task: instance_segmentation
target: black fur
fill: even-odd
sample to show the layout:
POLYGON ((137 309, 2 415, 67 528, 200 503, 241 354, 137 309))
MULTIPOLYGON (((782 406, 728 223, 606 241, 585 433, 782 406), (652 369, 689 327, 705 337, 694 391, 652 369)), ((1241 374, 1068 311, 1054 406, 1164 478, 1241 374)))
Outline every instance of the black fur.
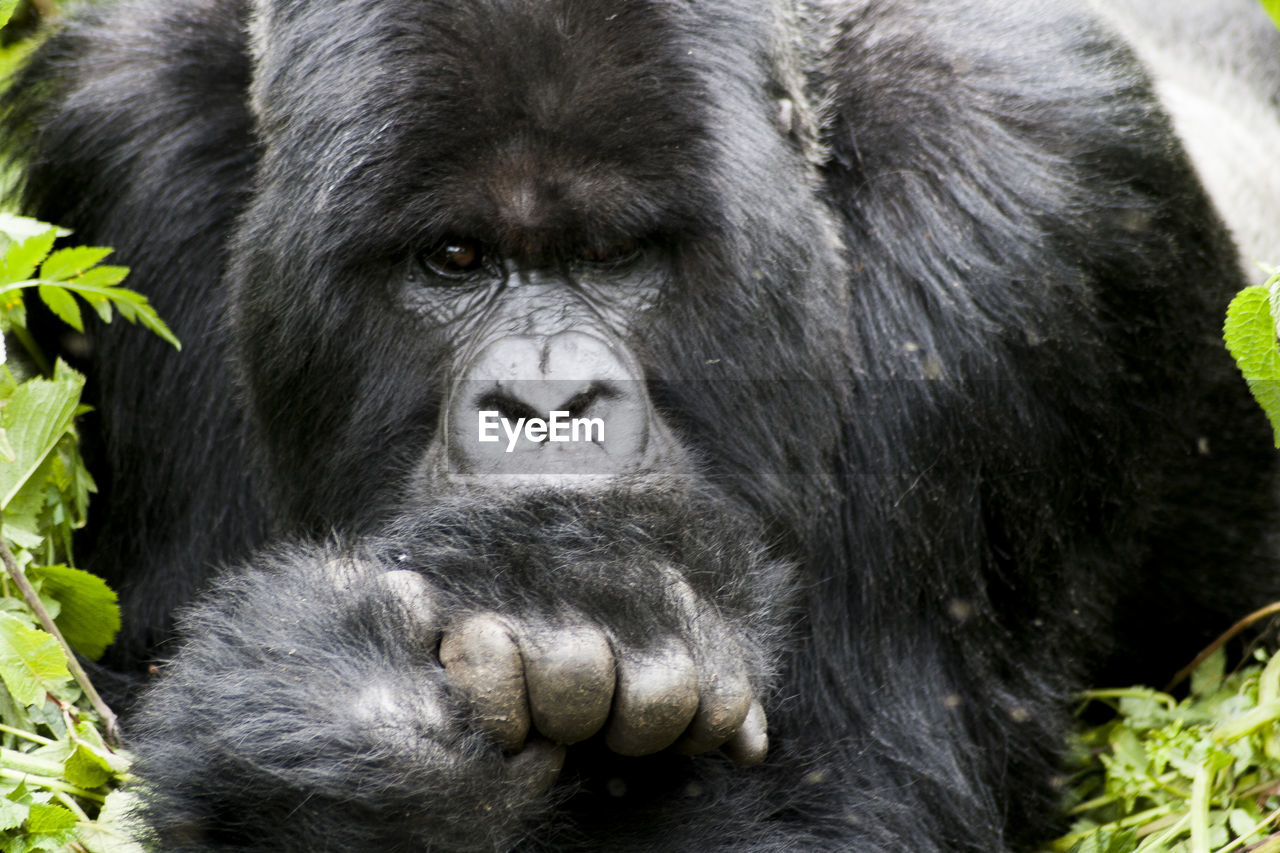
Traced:
POLYGON ((173 656, 129 725, 161 850, 355 850, 488 849, 995 851, 1024 848, 1058 828, 1054 777, 1068 697, 1090 678, 1160 678, 1278 585, 1265 534, 1275 525, 1269 434, 1217 337, 1227 299, 1245 282, 1235 248, 1128 49, 1069 3, 851 1, 798 8, 762 0, 257 2, 252 45, 247 1, 132 0, 82 14, 40 50, 9 97, 6 130, 28 165, 25 201, 33 212, 76 228, 76 240, 111 245, 186 344, 182 355, 132 328, 94 327, 89 358, 102 489, 84 557, 122 591, 127 625, 108 662, 125 673, 173 656), (472 323, 429 324, 400 301, 412 256, 459 230, 515 258, 548 259, 599 240, 640 237, 661 273, 657 296, 621 313, 617 331, 641 361, 649 393, 689 463, 597 490, 550 488, 507 495, 443 483, 425 468, 450 367, 472 323), (770 714, 770 756, 761 768, 736 768, 717 755, 620 759, 594 741, 572 747, 560 782, 545 797, 531 794, 520 767, 474 730, 434 654, 440 630, 474 611, 593 624, 624 647, 676 636, 698 649, 736 648, 770 714), (171 615, 226 562, 242 562, 186 612, 181 647, 163 645, 171 615), (523 180, 562 202, 518 209, 500 187, 523 180), (407 567, 427 582, 420 602, 383 578, 407 567))

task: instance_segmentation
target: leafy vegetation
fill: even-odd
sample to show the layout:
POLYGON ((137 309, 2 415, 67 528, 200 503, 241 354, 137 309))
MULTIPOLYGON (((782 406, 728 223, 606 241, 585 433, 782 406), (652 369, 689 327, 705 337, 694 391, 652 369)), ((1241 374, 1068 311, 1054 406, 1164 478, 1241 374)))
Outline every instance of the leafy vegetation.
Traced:
POLYGON ((93 482, 79 455, 76 417, 87 410, 79 402, 85 379, 59 359, 50 365, 28 331, 25 295, 33 291, 53 314, 76 330, 83 330, 82 301, 107 323, 117 314, 145 326, 177 346, 177 340, 142 296, 120 286, 128 269, 101 264, 111 250, 91 247, 54 249, 55 240, 68 232, 28 219, 0 213, 0 403, 0 558, 7 572, 0 576, 0 763, 0 853, 66 850, 109 853, 140 850, 123 827, 126 795, 116 789, 128 779, 129 757, 112 744, 115 717, 95 692, 72 650, 92 660, 102 655, 121 625, 115 595, 98 577, 73 567, 72 533, 84 524, 93 482), (17 341, 21 350, 11 353, 4 341, 17 341))
MULTIPOLYGON (((1067 791, 1074 821, 1070 831, 1048 849, 1078 853, 1280 853, 1280 656, 1256 652, 1254 662, 1229 675, 1224 673, 1225 656, 1219 647, 1192 671, 1189 696, 1179 701, 1168 693, 1140 687, 1121 690, 1093 690, 1085 694, 1082 711, 1102 702, 1113 712, 1106 722, 1078 735, 1067 791)), ((1270 277, 1264 284, 1243 289, 1229 305, 1223 336, 1251 391, 1273 425, 1275 445, 1280 449, 1280 346, 1276 326, 1280 315, 1280 270, 1266 269, 1270 277)), ((1237 628, 1280 612, 1278 603, 1246 618, 1237 628)), ((1273 0, 1267 7, 1280 24, 1280 0, 1273 0)))
POLYGON ((1280 851, 1280 686, 1280 655, 1269 658, 1259 651, 1253 664, 1229 675, 1224 673, 1225 654, 1219 649, 1193 672, 1189 697, 1179 701, 1169 694, 1148 688, 1089 691, 1083 702, 1106 704, 1115 714, 1105 723, 1082 732, 1075 743, 1074 774, 1069 785, 1074 823, 1070 831, 1048 849, 1078 853, 1216 853, 1280 851))
MULTIPOLYGON (((0 464, 0 673, 0 853, 75 851, 82 853, 142 853, 126 829, 128 795, 118 790, 128 778, 129 756, 114 745, 115 716, 97 695, 73 651, 93 661, 102 655, 121 625, 115 594, 97 577, 74 567, 72 536, 85 522, 94 484, 79 455, 76 418, 88 410, 79 402, 85 379, 61 360, 50 363, 29 333, 26 296, 33 293, 52 313, 76 331, 84 331, 83 304, 109 323, 117 314, 152 330, 175 346, 179 343, 142 296, 120 286, 128 269, 103 264, 111 250, 93 247, 54 248, 55 241, 70 232, 29 219, 0 212, 0 464)), ((8 75, 31 46, 21 41, 0 50, 0 74, 8 75)), ((18 0, 0 0, 0 27, 9 22, 18 0)))

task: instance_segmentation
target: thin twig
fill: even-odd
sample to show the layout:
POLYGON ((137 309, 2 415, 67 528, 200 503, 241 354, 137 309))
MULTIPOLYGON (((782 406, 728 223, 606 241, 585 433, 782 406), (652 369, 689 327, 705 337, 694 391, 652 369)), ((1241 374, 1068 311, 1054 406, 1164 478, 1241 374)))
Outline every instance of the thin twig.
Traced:
POLYGON ((69 670, 102 720, 107 740, 112 744, 116 744, 117 717, 97 692, 73 651, 49 615, 34 588, 26 577, 6 543, 0 540, 0 556, 10 577, 18 587, 28 605, 36 615, 46 631, 56 638, 64 653, 69 670))
POLYGON ((1169 692, 1184 680, 1202 663, 1211 655, 1241 632, 1261 620, 1280 612, 1280 602, 1273 603, 1257 610, 1244 617, 1227 630, 1196 656, 1194 660, 1176 674, 1173 678, 1164 688, 1164 692, 1169 692))

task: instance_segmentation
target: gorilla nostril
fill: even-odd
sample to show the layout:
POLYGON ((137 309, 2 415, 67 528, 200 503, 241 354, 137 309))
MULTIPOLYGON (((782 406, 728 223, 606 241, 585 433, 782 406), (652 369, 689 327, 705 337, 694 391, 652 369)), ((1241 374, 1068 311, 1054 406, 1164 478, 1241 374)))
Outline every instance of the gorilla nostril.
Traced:
POLYGON ((481 411, 488 410, 496 411, 500 417, 512 421, 535 418, 543 415, 537 409, 501 388, 494 388, 478 396, 474 404, 476 409, 481 411))
POLYGON ((600 381, 594 381, 586 389, 574 395, 560 405, 561 410, 568 412, 570 417, 575 418, 585 416, 597 402, 602 401, 615 400, 622 396, 622 392, 614 385, 600 381))
POLYGON ((621 344, 606 336, 577 328, 539 335, 520 334, 497 337, 479 351, 461 371, 444 414, 445 457, 452 472, 466 475, 487 474, 510 475, 613 474, 642 469, 651 463, 659 449, 649 446, 653 415, 640 369, 621 344))
MULTIPOLYGON (((473 402, 475 409, 495 411, 500 417, 513 421, 549 416, 549 412, 540 410, 536 405, 521 399, 518 394, 504 387, 495 387, 487 390, 476 396, 473 402)), ((551 410, 566 412, 571 419, 585 416, 600 403, 620 399, 625 393, 613 384, 601 381, 593 381, 585 388, 570 396, 551 410)))

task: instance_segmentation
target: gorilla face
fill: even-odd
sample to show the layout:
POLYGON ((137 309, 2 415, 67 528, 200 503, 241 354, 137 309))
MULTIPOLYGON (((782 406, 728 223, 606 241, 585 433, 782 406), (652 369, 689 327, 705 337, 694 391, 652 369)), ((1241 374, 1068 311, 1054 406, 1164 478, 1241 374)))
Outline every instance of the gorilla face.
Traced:
MULTIPOLYGON (((813 177, 790 123, 780 126, 783 96, 735 110, 734 91, 782 90, 770 57, 755 52, 780 23, 764 18, 741 44, 716 47, 689 13, 660 4, 636 9, 440 8, 432 4, 372 4, 360 13, 377 33, 366 61, 386 72, 351 81, 315 40, 316 25, 338 11, 315 3, 300 15, 259 19, 255 106, 263 140, 258 192, 242 218, 232 270, 234 329, 283 524, 306 533, 341 528, 393 534, 416 567, 440 546, 432 530, 463 524, 469 551, 491 554, 533 517, 549 516, 591 540, 624 525, 650 530, 686 528, 699 544, 674 553, 645 534, 603 568, 570 536, 550 548, 526 579, 488 595, 476 588, 506 560, 419 576, 428 599, 455 597, 439 656, 491 735, 514 749, 531 733, 572 744, 602 730, 613 752, 648 755, 678 740, 688 753, 722 745, 741 762, 760 762, 766 743, 761 699, 770 662, 749 624, 770 625, 781 609, 755 600, 788 570, 762 557, 769 530, 745 521, 751 502, 766 503, 773 533, 793 540, 828 515, 785 479, 821 482, 827 467, 809 461, 838 455, 840 405, 812 414, 813 428, 780 440, 773 412, 812 408, 815 384, 839 363, 810 353, 809 342, 835 338, 844 310, 837 285, 842 266, 828 210, 800 188, 813 177), (527 608, 511 597, 572 579, 578 592, 527 608), (717 606, 740 613, 726 622, 707 614, 710 591, 689 574, 718 578, 717 606), (713 49, 742 74, 710 83, 704 63, 713 49), (275 67, 279 46, 296 43, 312 60, 275 67), (366 107, 339 119, 328 93, 336 91, 366 107), (505 522, 451 521, 461 503, 505 522), (342 174, 298 174, 298 164, 342 163, 342 174), (714 555, 740 551, 743 542, 758 550, 731 567, 714 555), (712 133, 708 119, 733 110, 731 132, 712 133), (558 429, 567 434, 512 433, 514 423, 558 429), (574 442, 572 420, 597 431, 574 442), (637 45, 636 16, 649 36, 637 45)), ((502 573, 539 562, 525 547, 502 573)))
MULTIPOLYGON (((804 95, 783 90, 784 69, 762 48, 784 25, 762 12, 732 45, 709 38, 696 16, 666 4, 533 6, 424 4, 314 5, 290 17, 263 15, 258 22, 254 100, 263 143, 258 192, 242 221, 231 278, 238 343, 258 422, 267 440, 279 511, 306 530, 379 518, 463 478, 503 487, 563 475, 608 476, 689 470, 686 434, 695 434, 696 457, 712 468, 793 474, 792 462, 751 438, 772 433, 768 401, 802 408, 812 389, 785 387, 839 374, 839 364, 810 351, 810 343, 838 335, 843 264, 830 214, 808 191, 813 170, 791 119, 804 95), (602 437, 594 441, 479 441, 482 414, 494 423, 551 418, 599 420, 602 437), (360 21, 362 57, 379 72, 348 79, 346 37, 326 24, 337 15, 360 21), (304 62, 280 62, 281 44, 295 44, 304 62), (335 163, 335 167, 299 173, 301 163, 335 163), (776 90, 773 99, 743 98, 741 93, 776 90), (737 69, 710 81, 708 67, 737 69), (335 110, 334 96, 362 107, 335 110), (711 330, 701 320, 709 313, 723 319, 711 330)), ((804 452, 834 453, 824 426, 804 452)))
POLYGON ((444 601, 440 660, 488 733, 513 750, 531 734, 572 744, 603 731, 610 750, 631 756, 654 753, 676 742, 688 753, 721 746, 745 764, 762 760, 767 742, 761 702, 772 660, 759 639, 773 632, 788 596, 766 603, 790 568, 764 556, 768 536, 798 540, 831 516, 816 500, 838 447, 840 405, 813 412, 814 390, 841 362, 809 348, 839 334, 841 260, 829 211, 808 191, 813 169, 790 122, 779 121, 788 98, 734 102, 741 92, 781 91, 780 68, 760 49, 783 24, 763 14, 730 46, 706 38, 690 11, 658 4, 618 10, 611 5, 453 7, 380 3, 358 8, 314 3, 290 16, 267 14, 257 20, 253 101, 262 142, 257 193, 241 218, 230 274, 234 331, 282 530, 321 534, 331 528, 392 537, 428 601, 444 601), (375 33, 364 60, 380 72, 350 80, 338 56, 351 48, 326 20, 350 16, 375 33), (441 531, 462 528, 450 550, 510 556, 446 568, 434 566, 441 531), (807 409, 811 428, 781 437, 774 413, 807 409), (603 536, 629 544, 605 562, 583 549, 603 536), (741 73, 708 81, 708 53, 741 73), (279 62, 283 45, 294 45, 304 62, 279 62), (337 163, 337 170, 298 171, 308 162, 337 163), (728 133, 711 124, 719 114, 735 115, 728 133), (332 92, 362 107, 335 110, 332 92), (769 522, 747 521, 755 503, 769 522))

